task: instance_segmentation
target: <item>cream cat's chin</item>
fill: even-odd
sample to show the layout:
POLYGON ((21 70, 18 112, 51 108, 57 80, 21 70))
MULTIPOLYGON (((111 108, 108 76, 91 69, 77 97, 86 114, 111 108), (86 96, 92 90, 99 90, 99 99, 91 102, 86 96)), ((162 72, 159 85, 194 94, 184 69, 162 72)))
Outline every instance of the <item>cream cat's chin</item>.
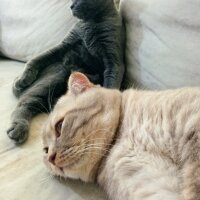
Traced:
POLYGON ((147 91, 128 90, 122 93, 117 90, 111 90, 94 86, 82 73, 73 73, 70 77, 68 87, 70 91, 59 100, 50 116, 43 133, 43 139, 45 155, 45 163, 50 166, 53 173, 60 176, 76 179, 80 179, 86 182, 96 181, 105 189, 110 200, 130 200, 134 199, 147 200, 200 200, 200 107, 200 88, 187 88, 157 92, 147 91))

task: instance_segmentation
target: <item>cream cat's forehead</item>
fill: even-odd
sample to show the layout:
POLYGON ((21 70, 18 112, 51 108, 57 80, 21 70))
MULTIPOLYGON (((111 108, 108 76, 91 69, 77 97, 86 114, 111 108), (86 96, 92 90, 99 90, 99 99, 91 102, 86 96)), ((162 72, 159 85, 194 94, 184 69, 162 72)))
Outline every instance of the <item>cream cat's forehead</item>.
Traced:
POLYGON ((67 111, 69 111, 73 106, 74 108, 75 102, 76 101, 74 97, 65 95, 66 96, 61 97, 58 101, 52 113, 51 114, 50 118, 50 122, 52 126, 58 121, 63 118, 64 118, 65 115, 67 111))
POLYGON ((92 90, 93 91, 85 92, 85 93, 78 96, 79 97, 72 96, 74 95, 69 95, 67 94, 61 97, 58 101, 54 109, 54 110, 51 115, 51 123, 54 124, 54 123, 62 118, 64 118, 65 114, 69 111, 78 108, 76 109, 80 108, 87 107, 87 105, 93 104, 93 103, 97 97, 96 91, 92 90))
POLYGON ((55 109, 62 109, 72 104, 73 104, 74 100, 75 102, 75 97, 73 96, 65 95, 61 97, 58 101, 55 107, 55 109))
POLYGON ((67 95, 63 96, 58 102, 56 106, 58 110, 61 106, 63 108, 65 106, 78 107, 82 105, 86 105, 91 103, 89 102, 92 102, 97 101, 98 97, 103 95, 102 92, 102 90, 95 88, 93 88, 83 93, 78 95, 79 96, 67 95))

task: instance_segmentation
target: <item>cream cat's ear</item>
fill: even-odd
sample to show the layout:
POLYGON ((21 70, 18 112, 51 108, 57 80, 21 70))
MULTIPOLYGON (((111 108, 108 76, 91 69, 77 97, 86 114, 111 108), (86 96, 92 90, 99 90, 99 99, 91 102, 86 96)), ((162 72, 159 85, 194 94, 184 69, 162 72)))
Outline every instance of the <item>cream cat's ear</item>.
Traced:
POLYGON ((94 87, 94 86, 85 75, 79 72, 75 72, 71 74, 69 78, 68 85, 68 91, 72 94, 76 95, 80 94, 89 89, 93 87, 94 87))

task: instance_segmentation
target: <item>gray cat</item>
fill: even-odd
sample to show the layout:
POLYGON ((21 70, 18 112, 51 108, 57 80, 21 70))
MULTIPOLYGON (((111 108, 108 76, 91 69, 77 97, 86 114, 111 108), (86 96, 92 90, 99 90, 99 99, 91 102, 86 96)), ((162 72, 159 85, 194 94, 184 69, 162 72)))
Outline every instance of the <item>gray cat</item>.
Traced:
POLYGON ((72 4, 71 8, 73 15, 79 19, 79 21, 63 41, 63 42, 54 48, 44 53, 27 63, 25 70, 21 76, 15 82, 13 86, 14 95, 21 98, 12 116, 12 123, 7 132, 8 136, 18 144, 22 143, 28 138, 29 123, 32 118, 36 115, 43 112, 50 112, 57 99, 63 94, 65 93, 67 85, 66 81, 69 77, 72 71, 78 71, 86 74, 91 81, 96 84, 99 84, 107 88, 115 88, 120 89, 125 69, 124 68, 124 57, 123 52, 124 46, 124 41, 122 24, 122 20, 114 4, 113 0, 72 0, 72 4))

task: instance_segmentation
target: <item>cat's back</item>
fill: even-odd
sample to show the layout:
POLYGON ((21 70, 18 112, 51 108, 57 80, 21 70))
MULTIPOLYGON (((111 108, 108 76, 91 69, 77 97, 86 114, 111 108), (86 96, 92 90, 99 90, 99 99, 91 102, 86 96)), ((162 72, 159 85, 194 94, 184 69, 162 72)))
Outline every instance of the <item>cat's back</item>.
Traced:
POLYGON ((140 123, 145 122, 145 119, 150 119, 154 120, 158 119, 163 120, 163 119, 167 120, 171 120, 179 115, 186 116, 182 113, 187 113, 187 118, 194 114, 200 113, 200 88, 196 87, 191 88, 187 88, 175 89, 171 90, 157 91, 146 91, 130 89, 123 93, 122 104, 123 108, 122 109, 122 113, 124 117, 132 117, 135 122, 138 117, 140 123))
MULTIPOLYGON (((161 110, 162 110, 162 114, 166 115, 172 112, 175 114, 181 110, 182 110, 191 109, 192 113, 195 113, 196 111, 200 111, 200 108, 197 107, 195 111, 194 109, 194 105, 200 105, 200 88, 196 87, 191 88, 187 87, 189 88, 174 89, 170 90, 156 91, 147 91, 130 89, 125 91, 123 94, 123 101, 122 99, 123 110, 122 108, 123 115, 131 116, 135 115, 135 112, 137 112, 145 114, 144 112, 146 112, 146 117, 154 118, 157 112, 161 110)), ((145 116, 143 116, 143 119, 145 119, 145 116)))
POLYGON ((127 90, 122 94, 121 123, 118 134, 118 138, 107 159, 102 175, 99 180, 109 189, 110 195, 116 197, 112 199, 142 199, 163 199, 180 200, 180 190, 178 166, 181 166, 180 162, 183 161, 183 155, 188 157, 191 144, 188 140, 191 140, 195 134, 200 134, 200 88, 182 88, 184 89, 171 90, 154 92, 150 91, 127 90))
POLYGON ((123 93, 123 117, 122 134, 127 135, 140 144, 140 146, 148 151, 157 150, 164 152, 170 156, 175 161, 173 162, 178 162, 178 152, 182 149, 186 142, 187 138, 195 134, 200 134, 200 88, 184 88, 175 90, 157 91, 154 92, 150 91, 145 91, 129 90, 123 93))

